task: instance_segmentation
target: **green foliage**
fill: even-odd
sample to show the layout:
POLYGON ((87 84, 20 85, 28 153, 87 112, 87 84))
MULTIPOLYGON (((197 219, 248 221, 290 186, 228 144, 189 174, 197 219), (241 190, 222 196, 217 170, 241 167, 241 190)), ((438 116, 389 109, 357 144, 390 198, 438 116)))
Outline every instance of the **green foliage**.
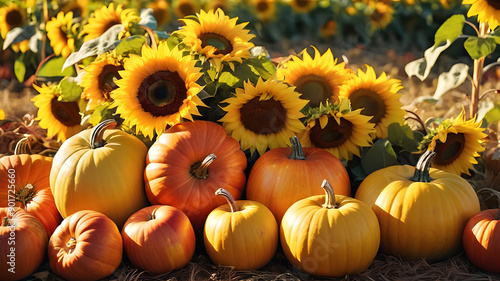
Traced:
POLYGON ((365 150, 361 158, 361 165, 366 174, 369 174, 377 170, 387 167, 399 164, 396 153, 393 148, 392 144, 386 139, 378 139, 372 146, 365 150))
POLYGON ((146 43, 146 39, 144 36, 140 35, 134 35, 129 37, 128 37, 123 40, 116 46, 115 53, 118 55, 124 56, 128 56, 131 54, 140 55, 142 46, 146 43))
POLYGON ((83 92, 83 88, 77 84, 74 77, 67 76, 60 81, 59 85, 61 89, 61 93, 59 97, 58 98, 59 101, 64 102, 69 102, 76 101, 80 100, 81 94, 83 92))
POLYGON ((461 14, 457 14, 459 15, 454 15, 447 19, 435 33, 435 39, 434 48, 448 41, 452 42, 456 40, 460 36, 463 34, 463 29, 465 22, 465 17, 461 14))

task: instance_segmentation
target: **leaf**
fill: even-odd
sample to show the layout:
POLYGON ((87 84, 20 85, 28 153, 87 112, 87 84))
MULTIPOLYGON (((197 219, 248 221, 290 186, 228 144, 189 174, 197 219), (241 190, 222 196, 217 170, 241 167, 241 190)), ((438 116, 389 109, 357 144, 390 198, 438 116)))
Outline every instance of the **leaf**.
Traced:
POLYGON ((493 107, 491 107, 489 111, 484 115, 484 120, 485 120, 490 124, 500 121, 500 103, 495 103, 493 107))
POLYGON ((98 37, 90 40, 82 44, 78 52, 72 53, 66 60, 63 66, 63 69, 75 64, 83 59, 91 56, 95 56, 106 52, 115 49, 121 41, 116 39, 124 27, 122 24, 117 24, 112 27, 108 29, 105 33, 98 37))
POLYGON ((426 79, 440 54, 450 46, 452 42, 448 40, 445 45, 443 45, 436 47, 434 46, 427 49, 424 53, 424 57, 409 63, 405 66, 405 70, 408 76, 410 77, 414 75, 422 81, 426 79))
POLYGON ((464 42, 464 46, 467 51, 472 59, 477 59, 485 57, 493 52, 497 46, 494 38, 490 37, 481 38, 477 37, 470 37, 464 42))
POLYGON ((114 111, 116 111, 108 108, 111 106, 111 102, 108 101, 103 103, 96 106, 89 119, 89 121, 94 127, 102 121, 108 119, 113 119, 114 111))
POLYGON ((4 50, 10 46, 12 44, 13 44, 27 40, 31 38, 35 35, 36 31, 36 26, 33 24, 21 27, 16 27, 10 30, 7 34, 5 38, 3 48, 4 50))
POLYGON ((416 152, 418 149, 418 142, 415 141, 413 132, 408 124, 401 125, 398 123, 393 123, 388 126, 388 135, 387 140, 393 145, 399 146, 405 151, 416 152))
POLYGON ((438 29, 435 34, 435 40, 434 47, 438 46, 445 42, 449 40, 451 42, 455 41, 457 38, 463 34, 463 27, 465 22, 465 18, 463 14, 458 14, 452 16, 445 21, 438 29))
POLYGON ((121 41, 117 46, 115 50, 116 54, 118 55, 122 55, 135 54, 140 55, 141 53, 141 49, 145 42, 146 42, 146 38, 144 36, 140 35, 134 35, 129 37, 128 37, 121 41))
POLYGON ((361 164, 366 173, 370 174, 375 171, 383 168, 399 164, 397 160, 396 154, 391 144, 388 140, 384 139, 378 139, 366 152, 361 158, 361 164))
POLYGON ((26 73, 26 65, 24 61, 24 59, 26 55, 27 54, 23 53, 15 60, 14 65, 14 72, 16 77, 19 82, 24 82, 24 80, 26 73))
POLYGON ((49 60, 43 64, 37 74, 37 76, 42 77, 62 77, 71 76, 75 75, 75 71, 74 68, 65 69, 64 72, 62 67, 66 60, 64 57, 54 57, 49 60))
POLYGON ((433 96, 435 100, 439 100, 442 96, 444 94, 450 90, 455 88, 461 85, 466 79, 468 74, 469 68, 468 64, 461 63, 457 63, 451 67, 450 71, 441 73, 438 79, 438 82, 436 90, 433 96))
POLYGON ((58 97, 58 101, 65 102, 71 102, 79 100, 84 89, 75 82, 75 77, 66 77, 60 81, 61 93, 62 94, 58 97))
POLYGON ((146 9, 141 9, 140 14, 140 20, 138 24, 142 26, 145 26, 153 30, 155 30, 157 27, 157 22, 153 15, 153 9, 151 8, 144 8, 146 9))

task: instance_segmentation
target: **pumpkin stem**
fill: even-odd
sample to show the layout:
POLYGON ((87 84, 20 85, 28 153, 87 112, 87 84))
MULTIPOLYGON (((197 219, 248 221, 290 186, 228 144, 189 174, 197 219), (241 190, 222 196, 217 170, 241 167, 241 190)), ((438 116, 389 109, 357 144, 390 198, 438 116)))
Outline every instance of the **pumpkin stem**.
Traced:
POLYGON ((34 188, 32 184, 28 183, 16 196, 16 200, 20 202, 24 205, 25 205, 30 201, 32 200, 33 196, 33 188, 34 188))
POLYGON ((73 237, 72 236, 66 244, 66 248, 67 246, 69 250, 69 253, 72 253, 76 246, 77 242, 75 238, 73 237))
POLYGON ((413 176, 409 179, 416 182, 430 182, 434 180, 429 176, 429 171, 432 161, 432 159, 436 156, 436 152, 432 150, 426 150, 420 157, 415 167, 415 171, 413 176))
POLYGON ((6 215, 5 217, 3 217, 1 224, 1 226, 5 227, 10 225, 9 223, 9 219, 6 215))
POLYGON ((208 168, 211 163, 217 158, 214 154, 210 154, 201 162, 199 162, 195 163, 191 169, 191 174, 200 179, 206 179, 208 176, 208 168))
POLYGON ((31 136, 26 136, 18 141, 16 144, 14 151, 14 155, 27 154, 31 154, 31 136))
POLYGON ((304 154, 302 146, 297 136, 294 136, 290 138, 290 139, 292 150, 291 156, 288 158, 295 160, 306 160, 306 158, 304 154))
POLYGON ((230 207, 231 211, 231 212, 235 212, 239 211, 237 209, 236 203, 234 199, 230 193, 226 190, 222 188, 219 188, 215 193, 215 195, 220 195, 224 197, 227 201, 230 207))
POLYGON ((148 214, 148 220, 154 220, 155 218, 154 214, 148 214))
POLYGON ((325 202, 322 206, 325 208, 330 209, 336 208, 338 207, 335 201, 335 195, 334 190, 330 183, 325 179, 322 184, 321 187, 324 189, 326 197, 325 198, 325 202))
POLYGON ((103 138, 104 132, 104 131, 108 129, 112 129, 116 127, 117 123, 114 119, 109 119, 103 121, 94 127, 91 133, 90 142, 91 147, 92 149, 96 149, 102 147, 104 147, 106 143, 105 142, 103 138))

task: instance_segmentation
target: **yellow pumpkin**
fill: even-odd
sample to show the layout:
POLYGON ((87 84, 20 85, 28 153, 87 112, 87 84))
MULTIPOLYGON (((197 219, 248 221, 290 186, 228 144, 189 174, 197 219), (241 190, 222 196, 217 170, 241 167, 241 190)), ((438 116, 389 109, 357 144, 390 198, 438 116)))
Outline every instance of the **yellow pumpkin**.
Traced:
POLYGON ((63 219, 80 210, 93 210, 104 214, 116 223, 120 229, 128 218, 138 210, 148 205, 147 197, 145 193, 143 175, 147 150, 146 145, 137 138, 120 130, 113 129, 116 123, 113 119, 101 123, 93 129, 85 130, 71 137, 64 142, 54 157, 50 177, 50 184, 56 205, 63 219))
POLYGON ((274 256, 276 252, 278 243, 278 225, 273 215, 269 209, 259 202, 248 200, 241 200, 235 201, 231 194, 224 189, 218 189, 215 194, 220 195, 226 198, 228 204, 222 205, 213 210, 208 216, 204 228, 204 242, 207 253, 215 265, 232 266, 237 270, 253 270, 261 268, 269 262, 274 256))
POLYGON ((315 276, 338 277, 361 272, 370 266, 378 252, 380 241, 380 230, 377 218, 369 206, 360 201, 350 197, 341 195, 335 195, 333 188, 325 179, 321 187, 325 190, 325 195, 317 195, 308 197, 295 202, 285 213, 281 222, 280 231, 280 241, 286 257, 294 267, 304 272, 315 276))
POLYGON ((476 193, 466 180, 457 175, 429 167, 436 152, 429 150, 422 155, 415 167, 407 165, 387 167, 376 171, 365 178, 358 188, 355 197, 364 202, 372 208, 379 219, 381 230, 381 252, 400 257, 405 260, 415 260, 423 258, 433 261, 439 261, 457 254, 462 248, 462 236, 466 223, 472 216, 480 211, 480 204, 476 193))

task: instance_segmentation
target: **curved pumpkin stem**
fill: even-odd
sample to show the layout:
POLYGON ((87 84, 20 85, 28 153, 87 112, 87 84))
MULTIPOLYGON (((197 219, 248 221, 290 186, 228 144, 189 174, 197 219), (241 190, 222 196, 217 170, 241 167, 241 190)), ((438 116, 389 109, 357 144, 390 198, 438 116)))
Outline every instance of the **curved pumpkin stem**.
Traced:
POLYGON ((335 195, 334 190, 330 183, 325 179, 322 184, 321 186, 324 190, 326 195, 325 202, 322 206, 325 208, 330 209, 336 208, 338 207, 335 201, 335 195))
POLYGON ((27 136, 21 139, 17 142, 15 147, 14 152, 15 155, 26 154, 31 154, 31 136, 27 136))
POLYGON ((6 215, 5 218, 4 216, 1 222, 1 226, 5 227, 10 225, 9 223, 9 219, 6 215))
POLYGON ((231 212, 235 212, 239 211, 237 209, 236 203, 234 199, 230 193, 226 190, 222 188, 219 188, 215 193, 215 195, 220 195, 224 197, 227 201, 230 207, 231 211, 231 212))
POLYGON ((206 179, 208 176, 208 168, 211 163, 217 158, 214 154, 209 154, 202 162, 198 162, 193 165, 191 169, 191 174, 200 179, 206 179))
POLYGON ((91 149, 96 149, 102 147, 106 144, 103 138, 104 132, 105 130, 109 129, 113 129, 116 127, 117 123, 114 119, 110 119, 103 121, 93 128, 90 139, 91 149))
POLYGON ((290 138, 290 139, 292 150, 291 156, 288 158, 295 160, 306 160, 306 158, 304 154, 302 146, 297 136, 294 136, 290 138))
POLYGON ((424 183, 430 182, 434 179, 430 178, 429 171, 432 161, 432 159, 436 156, 436 152, 432 150, 426 150, 420 157, 415 167, 415 171, 413 176, 409 179, 416 182, 426 182, 424 183))

